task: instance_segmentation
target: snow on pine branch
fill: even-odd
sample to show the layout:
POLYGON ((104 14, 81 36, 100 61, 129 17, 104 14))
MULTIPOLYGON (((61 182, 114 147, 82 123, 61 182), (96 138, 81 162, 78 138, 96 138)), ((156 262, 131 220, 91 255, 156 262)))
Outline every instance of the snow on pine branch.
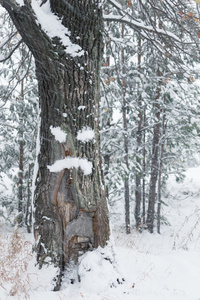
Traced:
POLYGON ((139 28, 149 32, 162 34, 163 35, 170 37, 176 41, 176 42, 180 42, 180 40, 176 35, 171 32, 162 29, 156 28, 152 27, 154 26, 145 25, 145 23, 144 22, 140 22, 133 20, 132 20, 128 17, 120 15, 115 15, 111 14, 107 15, 103 14, 104 21, 115 21, 127 24, 129 26, 132 28, 139 28))
POLYGON ((80 56, 84 55, 84 51, 78 44, 74 44, 71 42, 69 37, 71 33, 70 32, 65 26, 63 26, 61 21, 56 15, 52 13, 49 0, 44 4, 40 6, 41 1, 33 0, 32 1, 32 7, 37 17, 37 19, 42 28, 47 34, 50 38, 52 38, 56 37, 60 38, 62 43, 66 48, 65 52, 73 57, 80 56))
POLYGON ((66 157, 66 158, 59 160, 58 160, 51 166, 47 166, 51 173, 52 172, 59 172, 65 169, 76 168, 78 169, 80 167, 85 175, 90 175, 92 172, 92 163, 87 160, 86 158, 72 157, 66 157))

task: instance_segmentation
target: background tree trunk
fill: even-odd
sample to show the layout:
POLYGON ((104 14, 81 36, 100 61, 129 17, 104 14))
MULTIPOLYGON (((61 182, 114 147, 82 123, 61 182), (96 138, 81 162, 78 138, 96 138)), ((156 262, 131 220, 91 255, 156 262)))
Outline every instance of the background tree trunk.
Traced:
POLYGON ((157 74, 157 75, 159 79, 157 88, 155 101, 154 105, 155 113, 155 122, 153 130, 152 152, 151 171, 150 177, 149 198, 148 205, 147 218, 146 222, 148 230, 152 233, 153 233, 154 223, 155 205, 156 199, 156 189, 158 177, 159 155, 159 146, 161 121, 160 120, 160 103, 161 81, 161 73, 158 69, 157 74))
MULTIPOLYGON (((86 0, 78 1, 70 0, 66 1, 50 0, 51 10, 62 19, 62 24, 71 32, 70 39, 72 43, 77 44, 83 49, 83 55, 74 55, 66 54, 65 49, 58 37, 50 39, 42 30, 35 20, 34 13, 28 1, 24 1, 25 5, 20 7, 11 0, 5 1, 0 0, 0 4, 6 8, 23 39, 35 57, 36 71, 38 82, 41 116, 40 139, 40 152, 38 158, 39 166, 36 181, 36 186, 34 198, 35 216, 35 223, 34 228, 36 243, 37 260, 41 266, 50 261, 63 270, 66 263, 72 261, 77 262, 79 256, 89 249, 105 245, 109 237, 109 219, 101 167, 100 143, 99 134, 99 73, 102 54, 102 18, 98 0, 86 0), (76 157, 80 159, 86 158, 92 165, 92 173, 86 176, 81 169, 74 168, 70 169, 64 168, 59 172, 50 172, 48 167, 64 157, 76 157), (84 142, 77 140, 77 135, 80 130, 90 127, 95 133, 95 140, 84 142), (66 141, 60 143, 51 132, 53 127, 58 127, 66 133, 66 141), (78 109, 81 105, 85 109, 78 109)), ((55 289, 59 289, 59 281, 55 289)))
MULTIPOLYGON (((140 88, 140 83, 138 83, 137 86, 138 91, 137 96, 138 97, 137 102, 138 115, 137 122, 137 126, 136 147, 136 163, 135 188, 135 213, 136 227, 137 231, 142 229, 140 228, 142 224, 141 219, 141 211, 142 191, 142 187, 141 183, 142 177, 142 147, 142 117, 142 98, 140 88)), ((138 76, 140 79, 141 69, 141 36, 139 33, 138 42, 138 56, 137 54, 138 62, 138 76)))
MULTIPOLYGON (((126 234, 130 234, 131 230, 130 229, 130 202, 129 181, 129 158, 128 141, 128 137, 127 116, 127 111, 126 90, 126 85, 125 76, 126 72, 125 67, 125 57, 124 48, 122 45, 121 52, 122 73, 122 109, 123 125, 124 145, 124 157, 126 168, 125 176, 124 181, 124 187, 125 207, 125 220, 126 234)), ((121 37, 124 38, 124 34, 125 26, 123 23, 122 26, 121 37)), ((121 0, 121 5, 124 6, 124 0, 121 0)))

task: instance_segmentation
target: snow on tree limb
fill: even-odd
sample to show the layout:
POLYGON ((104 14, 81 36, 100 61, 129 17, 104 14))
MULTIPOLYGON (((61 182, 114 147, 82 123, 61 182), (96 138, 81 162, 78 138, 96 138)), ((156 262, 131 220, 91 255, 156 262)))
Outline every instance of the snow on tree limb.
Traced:
POLYGON ((51 39, 55 37, 58 37, 66 48, 65 52, 70 55, 73 56, 82 56, 84 53, 83 49, 77 44, 72 43, 69 37, 70 37, 71 34, 63 24, 62 26, 62 22, 53 12, 52 14, 50 3, 49 1, 42 5, 42 8, 36 0, 32 0, 32 7, 36 15, 37 19, 41 26, 43 30, 51 39))
POLYGON ((103 19, 104 17, 104 21, 114 21, 118 22, 123 23, 134 29, 137 28, 150 32, 154 33, 158 33, 169 37, 174 39, 177 42, 181 42, 179 38, 174 34, 168 31, 166 31, 162 29, 156 28, 156 29, 152 26, 148 26, 143 23, 145 22, 140 22, 133 20, 129 20, 131 19, 126 16, 116 15, 111 15, 113 14, 105 15, 104 13, 103 19))

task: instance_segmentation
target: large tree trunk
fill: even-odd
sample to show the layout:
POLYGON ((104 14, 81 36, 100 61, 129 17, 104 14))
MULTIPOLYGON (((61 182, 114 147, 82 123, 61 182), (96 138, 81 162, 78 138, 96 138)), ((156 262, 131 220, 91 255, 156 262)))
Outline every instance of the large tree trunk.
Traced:
POLYGON ((35 214, 35 223, 34 228, 36 243, 37 259, 41 267, 46 262, 51 261, 62 270, 65 264, 71 261, 77 262, 79 255, 90 249, 105 245, 109 237, 109 220, 106 199, 102 179, 99 132, 99 72, 102 53, 102 21, 101 10, 97 0, 81 0, 77 1, 71 0, 64 1, 50 0, 51 10, 62 20, 62 24, 71 32, 70 38, 71 42, 81 47, 81 53, 67 54, 59 38, 49 38, 38 24, 28 0, 24 6, 19 7, 11 0, 0 0, 0 4, 6 8, 19 32, 35 58, 39 91, 41 116, 40 139, 40 152, 38 158, 39 166, 36 181, 36 186, 34 200, 35 214), (77 139, 78 132, 85 129, 92 129, 95 135, 94 139, 83 141, 77 139), (66 139, 59 141, 53 130, 55 127, 66 134, 66 139), (60 170, 56 169, 54 163, 58 160, 62 160, 60 170), (89 170, 83 171, 85 164, 89 170), (83 169, 78 168, 79 164, 83 169), (70 165, 66 165, 67 160, 70 165), (92 167, 90 173, 90 163, 92 167))

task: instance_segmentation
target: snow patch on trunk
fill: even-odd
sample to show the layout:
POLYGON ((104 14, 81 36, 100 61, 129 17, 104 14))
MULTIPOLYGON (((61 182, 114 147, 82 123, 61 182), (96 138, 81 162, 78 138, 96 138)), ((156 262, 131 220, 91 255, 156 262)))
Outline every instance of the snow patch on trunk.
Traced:
MULTIPOLYGON (((65 52, 73 57, 82 56, 84 55, 84 52, 82 48, 77 44, 75 44, 71 42, 69 37, 71 34, 69 30, 64 26, 62 25, 62 21, 54 14, 52 13, 49 0, 44 4, 40 7, 40 3, 36 0, 32 0, 32 7, 36 15, 38 21, 42 28, 47 34, 50 38, 58 37, 66 48, 65 52)), ((20 1, 22 0, 17 0, 20 1)))
POLYGON ((83 110, 87 107, 83 105, 82 105, 78 107, 78 110, 83 110))
POLYGON ((58 160, 51 166, 47 166, 51 173, 52 172, 59 172, 63 170, 63 169, 78 168, 80 167, 85 175, 88 175, 92 173, 92 163, 87 160, 86 158, 70 157, 66 157, 66 158, 59 160, 58 160))
POLYGON ((94 139, 95 135, 94 130, 93 130, 89 127, 84 127, 82 130, 78 131, 77 138, 79 140, 82 142, 87 142, 94 139))
POLYGON ((19 4, 21 6, 25 5, 24 4, 24 0, 16 0, 17 4, 19 4))
POLYGON ((56 127, 50 126, 50 129, 53 136, 54 134, 55 139, 61 143, 63 143, 67 140, 66 139, 67 134, 62 130, 61 129, 60 127, 56 127))

